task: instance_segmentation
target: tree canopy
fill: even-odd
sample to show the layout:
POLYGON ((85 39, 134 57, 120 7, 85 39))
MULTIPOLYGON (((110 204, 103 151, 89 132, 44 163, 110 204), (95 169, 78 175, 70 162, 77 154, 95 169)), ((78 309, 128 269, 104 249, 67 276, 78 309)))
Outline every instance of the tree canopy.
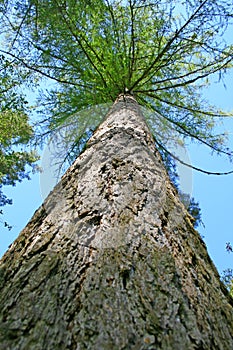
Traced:
POLYGON ((45 135, 66 124, 71 116, 75 116, 75 127, 79 135, 72 143, 71 148, 80 143, 80 135, 87 135, 94 123, 91 117, 84 124, 79 112, 88 107, 113 101, 121 93, 127 92, 134 94, 139 103, 151 112, 146 117, 160 149, 169 150, 169 144, 178 139, 181 143, 190 140, 199 142, 209 147, 211 151, 223 154, 232 159, 232 153, 225 145, 225 133, 216 133, 215 127, 228 114, 209 104, 202 96, 202 91, 210 82, 211 76, 217 73, 220 80, 232 65, 232 46, 226 43, 223 35, 232 19, 233 5, 229 0, 187 0, 182 2, 171 0, 88 0, 53 0, 45 1, 29 0, 21 1, 9 0, 2 2, 2 33, 6 33, 7 39, 0 52, 16 63, 28 80, 36 85, 41 81, 42 90, 38 100, 39 111, 42 113, 43 131, 45 135))

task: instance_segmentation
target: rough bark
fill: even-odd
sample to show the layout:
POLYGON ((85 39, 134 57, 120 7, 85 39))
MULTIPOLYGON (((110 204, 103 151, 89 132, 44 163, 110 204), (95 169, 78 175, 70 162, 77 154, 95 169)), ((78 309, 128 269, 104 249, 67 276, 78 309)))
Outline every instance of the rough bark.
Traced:
POLYGON ((136 101, 130 96, 120 96, 108 116, 90 140, 86 149, 69 169, 2 259, 0 271, 0 348, 6 350, 77 349, 117 349, 152 349, 156 350, 219 349, 228 350, 233 348, 233 312, 232 301, 223 285, 200 236, 193 228, 191 218, 179 200, 176 192, 170 182, 136 101))

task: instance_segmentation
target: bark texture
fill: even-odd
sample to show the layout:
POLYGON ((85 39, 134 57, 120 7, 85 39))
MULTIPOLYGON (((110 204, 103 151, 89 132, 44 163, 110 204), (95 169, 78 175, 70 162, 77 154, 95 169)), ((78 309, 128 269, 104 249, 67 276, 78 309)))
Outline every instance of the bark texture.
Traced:
POLYGON ((193 228, 191 218, 179 200, 176 192, 169 180, 137 103, 132 96, 120 96, 107 117, 90 140, 86 149, 69 169, 1 260, 0 271, 0 348, 6 350, 52 350, 61 349, 82 350, 86 349, 95 350, 161 349, 165 350, 212 349, 233 350, 233 312, 232 301, 220 280, 216 269, 209 257, 204 243, 199 235, 193 228))

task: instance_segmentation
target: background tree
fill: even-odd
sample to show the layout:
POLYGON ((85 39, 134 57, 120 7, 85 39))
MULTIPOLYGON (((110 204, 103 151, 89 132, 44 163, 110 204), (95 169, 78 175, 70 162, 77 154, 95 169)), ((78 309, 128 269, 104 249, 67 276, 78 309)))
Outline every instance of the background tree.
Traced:
MULTIPOLYGON (((3 192, 3 187, 7 185, 15 186, 18 181, 20 182, 25 178, 29 179, 30 170, 36 170, 35 162, 38 158, 35 152, 24 148, 29 145, 33 137, 33 129, 29 122, 29 118, 26 113, 27 109, 27 104, 23 96, 19 94, 18 87, 20 83, 20 77, 16 74, 13 63, 9 60, 5 59, 1 56, 0 82, 1 80, 0 103, 0 207, 4 206, 7 204, 12 204, 12 200, 8 198, 3 192)), ((1 220, 5 227, 10 229, 11 227, 7 222, 1 220)), ((4 214, 1 209, 0 214, 4 214)))
MULTIPOLYGON (((224 270, 222 275, 222 279, 224 283, 228 289, 230 293, 230 294, 233 298, 233 270, 231 268, 227 268, 229 269, 224 270)), ((230 242, 227 242, 226 245, 226 250, 228 253, 232 253, 233 251, 233 250, 232 246, 230 242)))

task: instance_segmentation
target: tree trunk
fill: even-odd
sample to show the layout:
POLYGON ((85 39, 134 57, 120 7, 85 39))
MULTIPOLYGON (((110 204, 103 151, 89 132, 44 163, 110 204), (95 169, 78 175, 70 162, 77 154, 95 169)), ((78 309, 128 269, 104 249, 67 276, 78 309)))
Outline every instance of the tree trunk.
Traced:
POLYGON ((1 260, 0 275, 0 349, 64 350, 151 349, 155 350, 220 349, 233 350, 233 303, 221 281, 216 269, 209 257, 204 243, 199 235, 193 228, 191 218, 179 200, 177 194, 168 177, 137 103, 133 97, 123 95, 118 98, 109 114, 90 140, 86 149, 69 169, 1 260))

